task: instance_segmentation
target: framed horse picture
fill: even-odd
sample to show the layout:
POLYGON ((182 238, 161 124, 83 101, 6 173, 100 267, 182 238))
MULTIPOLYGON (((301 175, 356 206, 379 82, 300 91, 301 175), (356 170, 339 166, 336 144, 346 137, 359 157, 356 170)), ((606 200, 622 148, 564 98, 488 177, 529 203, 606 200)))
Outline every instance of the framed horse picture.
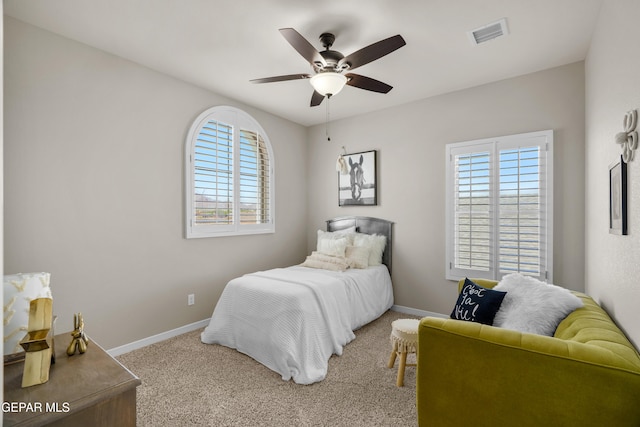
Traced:
POLYGON ((609 166, 609 173, 610 201, 609 215, 610 219, 609 224, 609 232, 612 234, 627 235, 627 166, 622 157, 616 162, 609 166))
POLYGON ((348 174, 338 174, 338 181, 339 206, 355 205, 368 206, 377 205, 377 180, 376 165, 377 167, 376 150, 371 151, 349 154, 343 156, 348 168, 348 174))

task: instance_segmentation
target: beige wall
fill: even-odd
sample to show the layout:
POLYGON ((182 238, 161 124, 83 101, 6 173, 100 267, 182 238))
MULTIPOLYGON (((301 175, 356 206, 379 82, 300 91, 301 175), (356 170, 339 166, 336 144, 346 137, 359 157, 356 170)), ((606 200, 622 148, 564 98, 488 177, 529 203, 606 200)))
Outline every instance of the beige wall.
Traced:
POLYGON ((640 2, 633 0, 606 0, 603 4, 586 62, 586 221, 586 288, 605 308, 633 341, 636 347, 640 346, 640 286, 637 281, 640 273, 640 153, 636 153, 634 160, 628 164, 628 198, 629 233, 626 237, 608 234, 608 202, 609 198, 608 181, 608 167, 618 159, 621 152, 620 147, 614 141, 615 134, 623 130, 623 117, 627 111, 640 108, 640 60, 637 31, 640 14, 640 2))
POLYGON ((306 207, 301 196, 306 190, 306 132, 305 128, 100 51, 5 17, 5 155, 4 160, 5 196, 5 272, 10 273, 38 271, 51 272, 58 332, 72 329, 74 312, 84 312, 87 333, 108 349, 210 317, 219 295, 228 279, 247 272, 302 262, 306 249, 306 207), (183 235, 183 155, 186 135, 192 121, 206 108, 220 103, 244 108, 260 122, 272 142, 276 168, 276 234, 254 236, 184 240, 183 235), (196 304, 188 308, 186 296, 195 292, 196 304))
POLYGON ((584 290, 584 212, 584 63, 574 64, 444 95, 354 118, 331 123, 331 142, 326 141, 324 125, 309 128, 309 188, 307 201, 309 214, 308 251, 315 243, 314 230, 323 227, 325 219, 341 215, 366 215, 394 220, 393 277, 396 304, 449 315, 456 297, 456 284, 445 280, 445 143, 549 129, 555 130, 554 201, 554 282, 571 289, 584 290), (337 176, 334 165, 343 145, 349 153, 378 149, 378 177, 379 207, 337 207, 337 176))
POLYGON ((73 312, 84 312, 88 332, 108 349, 209 317, 222 288, 230 278, 249 271, 299 263, 315 244, 315 232, 329 218, 342 215, 369 215, 395 220, 394 281, 396 304, 448 315, 456 295, 455 284, 444 279, 444 146, 452 142, 547 129, 555 129, 555 225, 554 282, 572 289, 584 290, 584 66, 582 62, 416 102, 384 111, 331 123, 331 142, 326 141, 324 125, 307 129, 124 60, 5 17, 5 272, 51 271, 59 330, 70 329, 73 312), (272 235, 189 240, 183 239, 183 143, 191 121, 204 109, 220 104, 235 105, 253 114, 269 134, 276 160, 277 233, 272 235), (338 207, 335 160, 344 145, 348 152, 379 150, 379 207, 338 207), (196 306, 186 307, 186 294, 196 293, 196 306))

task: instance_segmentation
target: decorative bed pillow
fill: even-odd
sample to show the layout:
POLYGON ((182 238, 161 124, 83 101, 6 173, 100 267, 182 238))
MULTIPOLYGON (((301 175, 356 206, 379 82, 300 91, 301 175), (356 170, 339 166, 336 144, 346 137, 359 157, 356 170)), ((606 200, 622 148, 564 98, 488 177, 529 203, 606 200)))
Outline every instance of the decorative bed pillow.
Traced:
POLYGON ((333 231, 332 233, 337 234, 353 234, 357 232, 356 226, 352 226, 350 227, 338 230, 333 231))
POLYGON ((346 235, 324 232, 322 230, 318 230, 317 249, 316 247, 317 252, 332 256, 344 257, 346 248, 350 241, 346 235))
POLYGON ((351 244, 353 241, 353 237, 356 233, 356 226, 351 227, 331 232, 318 229, 317 236, 318 240, 323 239, 333 239, 346 237, 351 244))
POLYGON ((336 271, 344 271, 348 269, 349 265, 344 257, 339 257, 331 256, 313 251, 306 259, 301 265, 307 267, 321 269, 336 271))
POLYGON ((450 316, 453 319, 475 322, 490 325, 494 324, 494 319, 507 293, 485 288, 478 285, 466 277, 465 283, 460 293, 455 306, 450 316))
POLYGON ((582 301, 567 289, 555 285, 542 282, 534 278, 517 273, 513 273, 503 277, 499 284, 495 286, 494 290, 506 291, 507 294, 494 320, 494 326, 542 335, 553 336, 558 325, 565 317, 576 309, 583 306, 582 301))
POLYGON ((345 253, 346 260, 350 267, 360 269, 366 269, 369 265, 369 255, 370 251, 367 247, 347 246, 345 253))
POLYGON ((368 265, 371 266, 382 265, 382 257, 386 244, 386 236, 374 234, 372 235, 360 233, 355 233, 353 245, 359 247, 365 247, 369 249, 369 256, 368 265))

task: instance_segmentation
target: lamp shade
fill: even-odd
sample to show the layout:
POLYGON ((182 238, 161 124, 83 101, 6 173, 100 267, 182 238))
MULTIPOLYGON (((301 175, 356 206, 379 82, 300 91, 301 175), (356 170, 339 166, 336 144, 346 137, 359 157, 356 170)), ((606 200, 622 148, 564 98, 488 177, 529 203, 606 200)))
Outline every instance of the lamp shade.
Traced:
POLYGON ((316 92, 317 92, 324 96, 329 95, 334 95, 341 91, 348 79, 344 75, 334 72, 322 72, 311 77, 310 82, 316 92))

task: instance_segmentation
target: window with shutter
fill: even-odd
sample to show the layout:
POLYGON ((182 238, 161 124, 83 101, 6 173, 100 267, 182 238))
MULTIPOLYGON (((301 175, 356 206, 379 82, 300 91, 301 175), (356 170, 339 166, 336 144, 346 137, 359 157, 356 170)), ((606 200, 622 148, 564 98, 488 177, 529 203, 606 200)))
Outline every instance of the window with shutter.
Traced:
POLYGON ((233 184, 232 127, 226 124, 217 122, 209 119, 202 127, 197 135, 193 154, 194 184, 194 207, 195 211, 194 220, 196 225, 215 224, 233 224, 233 184))
POLYGON ((491 267, 490 263, 492 256, 492 210, 490 186, 490 171, 491 161, 490 152, 479 152, 463 153, 455 155, 456 180, 454 188, 455 205, 454 210, 455 220, 455 268, 488 271, 491 267))
POLYGON ((269 208, 270 204, 269 195, 269 158, 264 140, 260 134, 245 130, 240 130, 240 157, 239 161, 240 181, 240 222, 243 224, 264 224, 269 222, 269 208))
POLYGON ((447 145, 446 242, 446 274, 448 279, 457 280, 466 277, 497 279, 510 272, 518 272, 551 281, 552 265, 552 191, 553 131, 544 131, 447 145))
POLYGON ((186 142, 186 234, 187 238, 266 233, 274 232, 273 205, 273 157, 267 136, 258 123, 246 113, 233 107, 213 107, 200 115, 192 125, 186 142))

